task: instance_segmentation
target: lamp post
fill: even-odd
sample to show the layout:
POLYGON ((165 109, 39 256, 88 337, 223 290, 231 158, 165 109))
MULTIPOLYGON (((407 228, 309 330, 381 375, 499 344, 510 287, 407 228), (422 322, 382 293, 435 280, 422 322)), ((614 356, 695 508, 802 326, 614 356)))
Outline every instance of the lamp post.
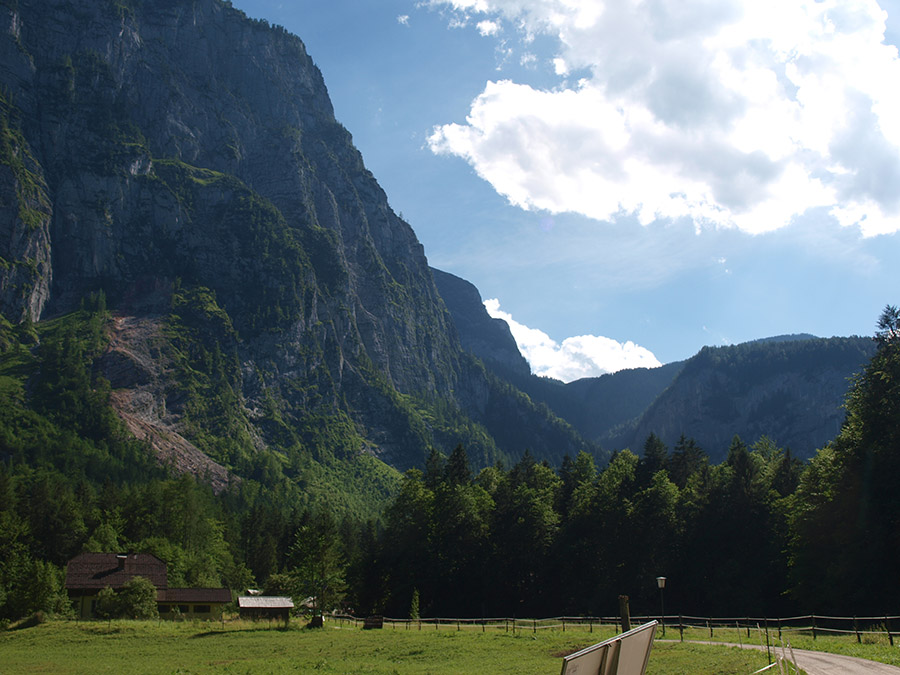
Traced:
POLYGON ((662 634, 665 638, 665 627, 664 598, 664 590, 666 582, 666 577, 660 576, 656 578, 658 587, 660 592, 661 614, 662 634))

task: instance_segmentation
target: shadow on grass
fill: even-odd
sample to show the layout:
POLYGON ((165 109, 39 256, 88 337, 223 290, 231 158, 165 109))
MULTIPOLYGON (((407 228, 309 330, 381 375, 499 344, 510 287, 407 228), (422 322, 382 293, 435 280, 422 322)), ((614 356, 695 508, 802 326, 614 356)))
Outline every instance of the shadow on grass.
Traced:
POLYGON ((276 627, 249 627, 207 631, 191 635, 188 639, 195 639, 211 637, 239 633, 268 632, 270 631, 281 632, 292 632, 296 630, 291 627, 278 626, 276 627))

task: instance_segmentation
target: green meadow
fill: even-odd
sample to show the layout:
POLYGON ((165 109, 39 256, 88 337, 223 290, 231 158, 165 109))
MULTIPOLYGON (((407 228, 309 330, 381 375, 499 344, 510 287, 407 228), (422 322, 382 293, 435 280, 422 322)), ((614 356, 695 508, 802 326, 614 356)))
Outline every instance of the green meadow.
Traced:
MULTIPOLYGON (((294 624, 288 629, 242 622, 211 623, 133 622, 73 622, 53 621, 33 627, 0 633, 0 660, 4 674, 33 673, 73 674, 78 673, 308 673, 400 675, 494 673, 555 675, 561 671, 562 656, 612 636, 613 629, 523 632, 512 633, 496 629, 483 632, 474 629, 406 630, 401 628, 365 631, 352 626, 327 624, 324 629, 310 630, 294 624)), ((702 675, 750 673, 767 664, 765 654, 736 648, 691 644, 656 643, 652 652, 648 672, 652 675, 681 674, 702 675)))

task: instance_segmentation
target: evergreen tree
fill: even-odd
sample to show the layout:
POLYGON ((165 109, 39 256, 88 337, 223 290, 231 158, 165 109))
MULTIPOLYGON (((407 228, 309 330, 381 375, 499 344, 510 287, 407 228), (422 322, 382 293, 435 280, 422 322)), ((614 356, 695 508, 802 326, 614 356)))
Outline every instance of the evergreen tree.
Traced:
POLYGON ((445 481, 452 485, 468 485, 472 479, 471 470, 466 451, 462 445, 458 444, 454 449, 448 459, 444 468, 444 473, 445 481))
POLYGON ((409 618, 410 620, 415 621, 419 620, 420 616, 419 611, 419 593, 418 589, 414 589, 413 592, 411 602, 410 601, 409 618))
POLYGON ((696 443, 693 438, 687 438, 683 433, 674 448, 672 454, 669 458, 667 466, 671 480, 682 490, 687 484, 689 477, 701 469, 704 465, 708 464, 708 458, 706 454, 696 443))
POLYGON ((900 605, 900 589, 885 580, 893 577, 900 554, 900 495, 896 483, 900 468, 900 312, 889 304, 879 319, 875 338, 879 348, 863 372, 855 381, 846 400, 847 416, 840 434, 831 445, 819 451, 803 474, 796 495, 791 520, 793 538, 791 548, 793 592, 809 611, 880 612, 886 607, 900 605))
POLYGON ((346 590, 345 575, 346 562, 340 549, 336 525, 329 512, 321 511, 309 516, 308 520, 297 530, 294 541, 289 552, 289 575, 296 580, 296 588, 302 596, 312 598, 314 616, 326 611, 336 609, 343 598, 346 590))
POLYGON ((636 477, 639 485, 646 487, 648 486, 655 473, 666 468, 668 457, 668 449, 662 441, 655 433, 651 432, 645 441, 643 448, 643 453, 639 462, 636 477))

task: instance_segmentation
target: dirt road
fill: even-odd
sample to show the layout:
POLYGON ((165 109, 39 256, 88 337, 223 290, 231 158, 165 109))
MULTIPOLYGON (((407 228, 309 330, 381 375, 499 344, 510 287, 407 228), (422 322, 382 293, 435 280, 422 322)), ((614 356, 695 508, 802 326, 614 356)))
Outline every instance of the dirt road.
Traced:
MULTIPOLYGON (((810 675, 900 675, 900 668, 864 659, 841 655, 803 650, 793 650, 793 656, 796 660, 798 666, 810 675)), ((790 650, 786 656, 791 657, 790 650)))
MULTIPOLYGON (((793 654, 787 649, 786 654, 789 659, 795 658, 798 666, 809 675, 900 675, 900 668, 894 666, 859 658, 829 653, 794 649, 793 654)), ((766 647, 755 645, 741 645, 733 643, 701 642, 704 644, 757 649, 765 652, 766 647)))

